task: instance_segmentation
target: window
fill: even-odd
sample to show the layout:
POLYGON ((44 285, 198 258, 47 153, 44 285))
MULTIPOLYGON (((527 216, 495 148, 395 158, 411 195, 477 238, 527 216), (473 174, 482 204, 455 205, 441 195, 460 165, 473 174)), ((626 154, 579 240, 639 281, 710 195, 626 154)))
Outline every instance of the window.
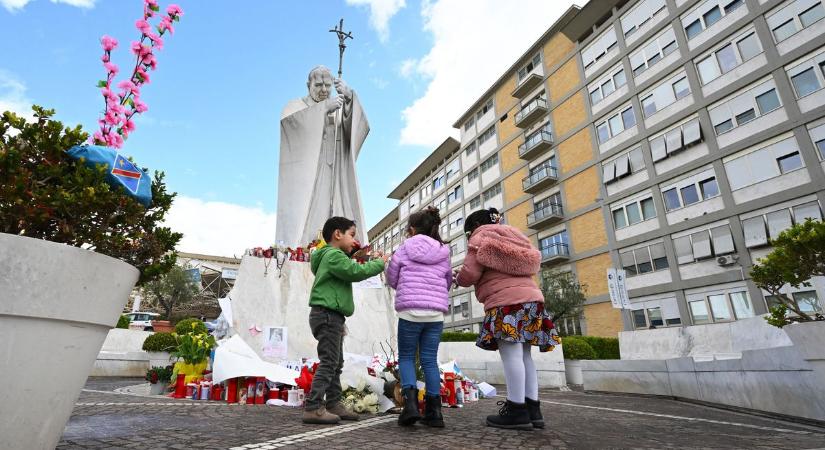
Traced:
MULTIPOLYGON (((480 120, 487 112, 492 111, 493 107, 493 100, 489 99, 481 108, 476 114, 477 120, 480 120)), ((538 58, 539 54, 535 56, 538 58)))
POLYGON ((633 225, 642 221, 651 219, 656 217, 656 212, 652 197, 647 197, 624 205, 613 210, 614 224, 615 229, 619 229, 629 225, 633 225))
MULTIPOLYGON (((519 84, 525 78, 537 67, 541 64, 541 58, 539 53, 534 56, 533 59, 524 66, 518 70, 518 76, 519 84)), ((492 108, 492 101, 491 99, 490 104, 492 108)), ((480 114, 479 117, 482 115, 484 114, 480 114)))
POLYGON ((501 193, 501 188, 500 184, 496 184, 496 185, 488 189, 482 193, 482 196, 485 202, 493 198, 497 195, 501 193))
POLYGON ((742 62, 746 61, 763 52, 758 38, 754 32, 751 32, 745 37, 737 41, 737 46, 742 62))
POLYGON ((718 62, 721 73, 726 73, 734 69, 739 63, 736 53, 732 44, 728 44, 716 52, 715 55, 718 62))
POLYGON ((465 149, 465 155, 468 156, 470 155, 477 150, 477 146, 476 141, 472 141, 465 149))
POLYGON ((710 198, 715 197, 719 195, 719 190, 717 182, 715 176, 710 178, 699 182, 699 184, 702 195, 703 200, 706 200, 710 198))
POLYGON ((644 309, 632 310, 634 324, 634 328, 641 329, 648 328, 647 318, 644 309))
POLYGON ((632 174, 644 169, 645 166, 641 148, 635 148, 624 154, 620 155, 612 161, 604 163, 603 168, 603 182, 607 184, 617 180, 622 177, 632 174))
POLYGON ((609 52, 617 45, 617 39, 615 29, 611 27, 595 39, 582 51, 581 56, 586 73, 598 61, 602 59, 609 52))
POLYGON ((485 172, 494 166, 498 164, 498 154, 496 153, 481 163, 480 168, 482 173, 485 172))
POLYGON ((433 189, 437 189, 443 186, 445 182, 445 175, 441 175, 434 178, 432 183, 433 189))
POLYGON ((776 143, 762 147, 754 151, 747 149, 739 153, 743 156, 734 155, 730 160, 724 162, 730 186, 733 191, 782 175, 783 170, 794 170, 804 166, 803 161, 792 154, 799 151, 793 136, 776 143))
POLYGON ((566 230, 561 232, 539 240, 539 248, 542 254, 542 258, 547 258, 562 255, 569 255, 569 238, 566 230))
POLYGON ((720 69, 718 67, 715 57, 712 55, 707 57, 696 63, 697 69, 698 72, 703 85, 715 79, 721 75, 720 69))
POLYGON ((462 228, 464 218, 463 214, 464 213, 460 210, 449 216, 449 227, 450 233, 458 229, 462 228))
POLYGON ((466 133, 470 128, 474 126, 475 122, 475 120, 473 116, 469 116, 471 117, 465 123, 463 128, 466 133))
POLYGON ((495 135, 495 128, 493 125, 481 134, 477 140, 477 145, 480 146, 495 135))
POLYGON ((735 250, 729 225, 721 225, 708 230, 708 229, 696 232, 673 239, 674 247, 678 264, 689 264, 701 260, 717 256, 733 253, 735 250))
POLYGON ((620 112, 614 113, 605 120, 600 122, 596 126, 600 144, 601 144, 614 137, 628 128, 635 126, 635 117, 633 111, 633 107, 630 106, 620 112))
POLYGON ((728 322, 755 316, 747 291, 738 291, 711 294, 697 299, 690 299, 688 303, 693 319, 694 324, 698 324, 720 322, 728 322))
POLYGON ((652 158, 654 162, 660 161, 679 151, 702 141, 701 129, 698 118, 694 118, 676 127, 666 131, 664 134, 654 137, 649 140, 652 158))
POLYGON ((807 313, 812 313, 821 312, 822 308, 817 297, 817 292, 812 290, 810 291, 794 292, 792 295, 793 299, 797 302, 801 311, 807 313))
POLYGON ((760 95, 756 96, 756 101, 760 111, 762 115, 763 115, 780 107, 781 106, 775 89, 770 89, 770 90, 760 95))
POLYGON ((799 152, 795 152, 790 154, 777 158, 777 163, 779 164, 780 172, 784 174, 797 169, 803 167, 802 161, 799 152))
POLYGON ((591 105, 595 105, 618 89, 626 84, 626 78, 623 70, 619 64, 617 71, 616 68, 611 70, 609 74, 605 77, 592 84, 588 87, 590 94, 591 105))
POLYGON ((481 207, 481 196, 477 196, 471 200, 469 204, 472 211, 481 207))
POLYGON ((813 67, 812 67, 790 78, 796 92, 797 98, 800 98, 818 90, 821 88, 820 84, 813 67))
POLYGON ((478 168, 473 168, 468 174, 467 178, 469 182, 473 181, 478 178, 479 174, 479 172, 478 168))
POLYGON ((462 187, 460 184, 451 189, 447 196, 447 203, 451 205, 457 201, 461 200, 463 193, 462 187))
POLYGON ((629 277, 666 269, 669 267, 665 253, 663 243, 657 243, 630 250, 620 251, 620 259, 622 264, 622 268, 626 271, 626 275, 629 277))
POLYGON ((681 208, 680 198, 676 188, 672 188, 663 192, 664 201, 667 211, 671 211, 676 209, 681 208))
POLYGON ((793 211, 794 221, 797 223, 802 223, 809 218, 813 220, 821 220, 822 218, 820 207, 818 202, 814 201, 814 202, 809 203, 793 207, 793 211))
POLYGON ((777 43, 784 41, 799 31, 812 25, 825 17, 825 9, 820 1, 815 2, 808 0, 796 0, 788 3, 787 5, 766 18, 767 23, 777 43))
POLYGON ((707 0, 685 17, 682 21, 688 40, 692 39, 706 29, 719 21, 726 16, 745 3, 741 0, 735 0, 731 1, 723 0, 707 0), (724 5, 724 10, 719 6, 724 5))
POLYGON ((710 118, 717 136, 729 131, 734 128, 766 114, 782 106, 777 95, 772 78, 742 92, 737 93, 717 103, 709 108, 710 118), (736 119, 736 126, 731 120, 736 119))
POLYGON ((745 238, 745 247, 750 248, 759 247, 768 244, 767 234, 764 217, 762 215, 742 221, 745 238))
POLYGON ((634 76, 638 76, 650 68, 658 62, 678 48, 674 30, 668 26, 663 32, 641 45, 640 48, 629 56, 631 68, 634 76))
POLYGON ((641 101, 643 112, 645 117, 649 117, 678 100, 690 94, 690 88, 687 79, 684 75, 684 73, 680 73, 650 90, 647 95, 642 94, 643 97, 641 101))
POLYGON ((691 185, 685 187, 681 189, 681 195, 684 205, 687 206, 699 202, 699 197, 695 185, 691 184, 691 185))
POLYGON ((768 237, 775 239, 782 232, 788 229, 795 223, 801 223, 810 218, 814 220, 821 220, 821 213, 819 203, 815 201, 788 208, 785 208, 742 220, 746 247, 751 248, 763 246, 769 244, 768 237))
POLYGON ((647 27, 650 23, 649 21, 660 12, 666 13, 666 6, 664 0, 642 0, 630 11, 624 15, 621 19, 622 30, 625 37, 629 36, 643 28, 647 27))
POLYGON ((455 176, 460 174, 460 159, 456 158, 447 165, 446 170, 446 181, 448 182, 452 180, 455 176))

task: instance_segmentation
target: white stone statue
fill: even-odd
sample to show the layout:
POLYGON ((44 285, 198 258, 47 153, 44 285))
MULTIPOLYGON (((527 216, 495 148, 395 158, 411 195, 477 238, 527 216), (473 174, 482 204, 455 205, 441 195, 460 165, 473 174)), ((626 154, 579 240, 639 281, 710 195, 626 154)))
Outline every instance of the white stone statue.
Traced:
POLYGON ((330 216, 344 216, 357 221, 358 241, 365 243, 365 225, 355 167, 355 162, 369 130, 367 118, 355 93, 342 79, 333 79, 328 67, 318 66, 309 72, 307 84, 309 95, 289 102, 283 110, 281 117, 281 130, 276 239, 291 247, 306 245, 317 238, 324 223, 330 216), (338 95, 330 97, 333 84, 338 95))

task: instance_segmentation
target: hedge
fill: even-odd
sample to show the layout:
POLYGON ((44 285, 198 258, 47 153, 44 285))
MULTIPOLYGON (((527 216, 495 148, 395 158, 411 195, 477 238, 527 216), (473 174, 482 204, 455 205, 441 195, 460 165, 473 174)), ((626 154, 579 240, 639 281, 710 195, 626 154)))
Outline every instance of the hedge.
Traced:
POLYGON ((173 352, 177 347, 177 342, 172 333, 164 332, 157 332, 145 338, 142 348, 144 351, 153 352, 173 352))
POLYGON ((205 324, 201 320, 194 318, 189 318, 180 321, 176 324, 175 329, 175 333, 179 335, 187 334, 188 333, 203 334, 208 333, 205 324), (192 326, 193 322, 196 324, 194 330, 192 326))
POLYGON ((469 332, 443 332, 441 338, 441 342, 474 342, 477 340, 478 334, 469 332))
POLYGON ((602 360, 615 359, 620 359, 619 342, 617 338, 613 338, 592 336, 576 336, 585 341, 591 346, 596 353, 597 357, 596 359, 602 360))
POLYGON ((128 329, 129 327, 130 321, 129 317, 125 315, 121 315, 118 320, 116 327, 116 328, 123 329, 128 329))
POLYGON ((578 336, 574 337, 569 337, 563 338, 562 345, 563 355, 565 359, 578 360, 589 360, 598 359, 596 353, 587 341, 578 336))

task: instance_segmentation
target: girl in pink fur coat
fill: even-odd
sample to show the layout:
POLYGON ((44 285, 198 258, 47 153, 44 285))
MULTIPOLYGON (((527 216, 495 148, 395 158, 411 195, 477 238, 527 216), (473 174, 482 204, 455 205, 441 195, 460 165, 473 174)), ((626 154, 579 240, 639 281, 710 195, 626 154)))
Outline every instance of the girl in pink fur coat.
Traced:
POLYGON ((544 424, 539 404, 537 373, 531 354, 531 346, 538 346, 542 352, 551 350, 561 343, 553 324, 544 309, 544 297, 534 279, 540 268, 541 253, 534 248, 528 238, 516 228, 498 223, 498 211, 491 209, 472 212, 465 221, 464 228, 469 238, 467 255, 456 279, 458 286, 474 286, 477 300, 484 305, 485 315, 476 345, 486 350, 499 351, 502 360, 507 388, 507 400, 503 402, 499 414, 487 416, 487 426, 518 429, 543 428, 544 424))

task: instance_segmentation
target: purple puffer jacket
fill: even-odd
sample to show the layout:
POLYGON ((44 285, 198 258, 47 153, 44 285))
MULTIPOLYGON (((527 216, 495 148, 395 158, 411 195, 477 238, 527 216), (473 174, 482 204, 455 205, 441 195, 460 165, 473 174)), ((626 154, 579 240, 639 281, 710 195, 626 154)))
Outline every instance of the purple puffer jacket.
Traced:
POLYGON ((395 307, 396 311, 402 311, 410 309, 426 309, 447 312, 449 303, 448 290, 452 283, 449 245, 441 244, 428 236, 420 234, 406 240, 393 255, 386 272, 389 285, 396 290, 396 300, 395 307))

